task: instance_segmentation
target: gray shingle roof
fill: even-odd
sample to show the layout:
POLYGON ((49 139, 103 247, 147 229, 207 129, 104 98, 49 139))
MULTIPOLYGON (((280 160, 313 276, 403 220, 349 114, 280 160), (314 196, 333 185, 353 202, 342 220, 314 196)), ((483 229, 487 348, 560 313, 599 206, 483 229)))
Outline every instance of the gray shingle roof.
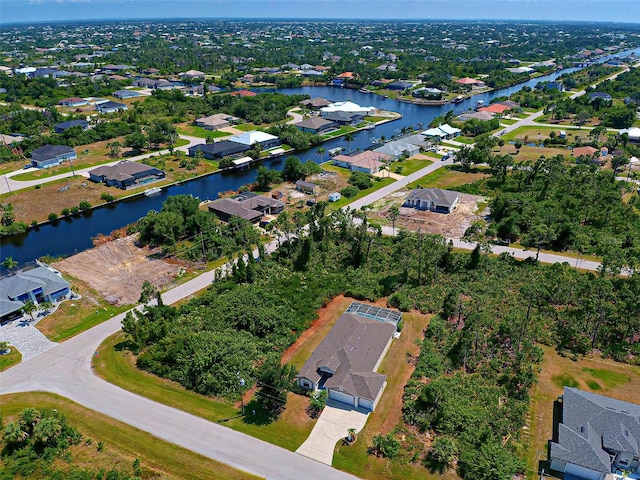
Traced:
POLYGON ((438 189, 417 189, 412 191, 411 191, 407 198, 407 200, 413 199, 428 200, 439 206, 446 206, 451 207, 455 202, 459 195, 457 192, 438 189))
POLYGON ((551 442, 550 457, 605 473, 611 473, 611 463, 609 452, 627 452, 635 456, 640 455, 640 406, 607 397, 586 392, 565 386, 563 400, 563 416, 558 432, 558 442, 551 442))
POLYGON ((321 370, 333 374, 325 381, 325 387, 346 392, 346 393, 375 401, 387 377, 373 371, 396 329, 394 325, 387 322, 366 318, 346 312, 338 320, 301 369, 298 376, 309 379, 318 384, 321 378, 321 370))

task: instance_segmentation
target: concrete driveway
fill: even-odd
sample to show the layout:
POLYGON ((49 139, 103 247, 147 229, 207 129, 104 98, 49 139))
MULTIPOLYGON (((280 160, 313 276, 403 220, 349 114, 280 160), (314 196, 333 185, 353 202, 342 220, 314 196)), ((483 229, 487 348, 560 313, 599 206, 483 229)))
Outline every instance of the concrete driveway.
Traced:
POLYGON ((312 431, 307 439, 295 452, 328 465, 332 465, 332 459, 334 450, 336 443, 346 437, 350 428, 354 428, 359 433, 364 427, 368 418, 369 412, 363 409, 354 409, 345 404, 340 403, 333 400, 329 400, 312 431))

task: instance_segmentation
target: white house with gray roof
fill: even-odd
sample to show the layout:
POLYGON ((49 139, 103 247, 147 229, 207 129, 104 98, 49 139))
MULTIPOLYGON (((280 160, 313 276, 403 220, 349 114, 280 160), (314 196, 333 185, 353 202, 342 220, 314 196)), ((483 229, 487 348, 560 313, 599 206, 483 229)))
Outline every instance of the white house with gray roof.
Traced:
POLYGON ((25 303, 30 301, 36 304, 47 302, 53 303, 67 297, 70 292, 70 284, 57 272, 45 266, 40 266, 33 269, 20 271, 13 275, 0 279, 0 321, 7 321, 18 316, 25 303))
POLYGON ((407 197, 403 206, 414 208, 421 210, 428 210, 443 213, 451 213, 455 208, 459 202, 459 193, 457 192, 439 189, 427 188, 429 189, 418 189, 411 191, 407 197))
POLYGON ((313 391, 326 389, 329 398, 356 408, 363 408, 373 411, 386 385, 386 376, 376 371, 390 346, 395 333, 397 323, 401 318, 399 311, 394 318, 386 314, 391 310, 374 307, 377 313, 366 313, 361 307, 367 305, 355 303, 340 317, 300 370, 297 379, 298 385, 302 388, 313 391), (359 308, 351 308, 355 305, 359 308))
POLYGON ((630 403, 564 386, 564 393, 562 397, 562 415, 557 430, 557 436, 549 444, 549 460, 551 469, 564 473, 564 480, 616 480, 624 478, 640 479, 640 405, 630 403))

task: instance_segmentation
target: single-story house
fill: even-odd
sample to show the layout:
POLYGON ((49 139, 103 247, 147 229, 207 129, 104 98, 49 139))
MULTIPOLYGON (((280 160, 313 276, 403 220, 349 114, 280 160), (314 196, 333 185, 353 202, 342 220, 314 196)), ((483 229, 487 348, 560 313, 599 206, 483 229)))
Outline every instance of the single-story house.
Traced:
POLYGON ((437 88, 425 87, 421 87, 411 92, 412 96, 418 98, 435 98, 440 99, 444 92, 437 88))
POLYGON ((505 112, 511 109, 505 105, 499 103, 495 103, 488 106, 479 108, 478 111, 484 111, 499 115, 501 115, 505 112))
POLYGON ((465 77, 455 81, 456 83, 467 86, 481 88, 485 86, 485 83, 480 80, 475 79, 467 77, 465 77))
POLYGON ((124 160, 112 166, 101 166, 93 170, 89 171, 89 179, 97 183, 104 183, 108 186, 115 186, 119 188, 124 189, 135 187, 157 181, 165 178, 165 172, 154 167, 131 161, 124 160))
POLYGON ((60 100, 57 104, 68 107, 74 107, 86 105, 88 104, 87 100, 83 98, 75 97, 71 97, 60 100))
POLYGON ((314 98, 305 100, 301 102, 301 106, 302 105, 311 109, 320 109, 328 106, 334 103, 324 98, 318 97, 314 98))
POLYGON ((415 85, 411 82, 405 81, 398 80, 400 81, 395 81, 388 84, 386 86, 387 89, 403 91, 411 88, 415 85))
POLYGON ((417 146, 421 149, 427 150, 432 146, 432 142, 428 139, 421 133, 417 133, 412 135, 402 138, 402 142, 408 143, 417 146))
POLYGON ((338 124, 337 123, 322 117, 311 117, 300 122, 294 124, 295 127, 304 132, 307 132, 315 134, 323 134, 338 128, 338 124))
POLYGON ((188 155, 191 157, 195 157, 198 151, 202 152, 203 157, 210 160, 217 160, 226 157, 230 157, 242 154, 250 149, 251 147, 235 142, 225 141, 221 141, 210 144, 200 144, 194 145, 188 148, 188 155))
POLYGON ((484 110, 485 111, 471 112, 466 112, 458 116, 459 119, 464 121, 472 119, 483 121, 487 121, 491 120, 496 117, 492 112, 484 110))
POLYGON ((110 113, 127 110, 128 108, 126 104, 112 101, 107 101, 109 102, 102 103, 96 106, 96 110, 102 113, 110 113))
POLYGON ((332 158, 334 165, 350 169, 352 171, 358 171, 371 174, 375 174, 390 161, 393 160, 391 156, 383 153, 367 150, 354 155, 338 155, 332 158))
POLYGON ((232 198, 224 198, 213 201, 207 204, 209 211, 213 213, 222 221, 228 221, 231 217, 236 216, 244 219, 252 223, 258 223, 263 216, 281 213, 284 208, 284 202, 273 198, 256 194, 251 192, 247 192, 232 198))
POLYGON ((31 162, 33 167, 40 168, 47 168, 59 165, 66 160, 75 160, 77 157, 75 150, 70 147, 62 145, 52 145, 48 144, 32 151, 31 152, 31 162))
POLYGON ((593 157, 599 150, 593 147, 589 146, 586 146, 582 147, 577 147, 572 150, 572 155, 577 158, 578 157, 582 156, 589 157, 593 157))
POLYGON ((408 157, 412 157, 420 152, 420 147, 416 145, 407 142, 403 140, 389 142, 373 151, 391 156, 393 160, 397 160, 404 155, 408 157))
POLYGON ((78 120, 74 120, 62 122, 54 125, 54 133, 62 133, 70 128, 79 127, 83 130, 86 130, 89 126, 89 122, 85 120, 80 119, 78 120))
POLYGON ((128 90, 124 89, 126 90, 118 90, 112 93, 112 97, 113 96, 120 99, 135 98, 139 97, 140 96, 139 92, 138 92, 134 90, 128 90))
POLYGON ((588 97, 590 101, 594 101, 596 99, 601 99, 606 102, 611 102, 613 99, 611 95, 607 93, 603 92, 592 92, 587 94, 588 97))
POLYGON ((255 143, 259 143, 263 150, 280 146, 282 144, 280 139, 276 136, 259 131, 249 131, 242 134, 234 136, 228 138, 228 141, 241 144, 251 148, 255 143))
POLYGON ((425 137, 430 138, 450 139, 459 136, 461 132, 461 130, 451 126, 447 124, 445 124, 423 131, 422 133, 425 137))
POLYGON ((396 324, 375 315, 360 314, 347 310, 336 322, 297 374, 297 384, 302 388, 313 391, 326 390, 329 398, 356 408, 363 408, 373 412, 386 385, 386 376, 376 371, 391 345, 396 329, 396 324))
POLYGON ((47 302, 54 303, 68 296, 70 292, 70 284, 56 271, 42 265, 30 270, 22 270, 13 275, 0 279, 0 286, 0 322, 8 321, 21 316, 20 311, 27 301, 31 301, 36 304, 47 302))
POLYGON ((146 78, 142 77, 144 78, 139 78, 133 81, 132 85, 135 87, 140 87, 152 89, 155 89, 157 84, 158 80, 146 78))
POLYGON ((625 134, 627 135, 629 141, 632 142, 636 143, 640 142, 640 128, 636 127, 631 127, 633 128, 623 129, 619 131, 620 135, 625 134))
POLYGON ((414 208, 421 210, 428 210, 441 213, 451 213, 455 208, 459 202, 459 193, 457 192, 439 189, 428 188, 426 189, 415 189, 410 192, 405 201, 404 206, 414 208))
POLYGON ((355 126, 364 121, 365 115, 361 113, 353 112, 339 112, 337 111, 335 112, 322 113, 322 118, 329 121, 333 122, 339 125, 348 125, 355 126))
POLYGON ((541 89, 543 88, 547 90, 557 90, 561 92, 565 92, 565 88, 564 85, 560 82, 549 82, 543 85, 539 83, 536 87, 537 89, 541 89))
POLYGON ((360 114, 364 116, 368 115, 372 115, 377 111, 376 107, 370 106, 366 107, 362 106, 350 101, 345 101, 341 102, 336 102, 329 105, 325 107, 321 108, 321 113, 324 118, 329 113, 340 112, 355 113, 360 114))
POLYGON ((199 71, 195 70, 189 70, 179 75, 185 77, 190 78, 203 78, 206 76, 204 72, 199 71))
POLYGON ((614 399, 565 386, 563 394, 558 401, 561 411, 558 424, 554 426, 554 437, 549 443, 549 461, 551 469, 563 473, 565 479, 600 480, 611 478, 640 478, 640 405, 614 399))
POLYGON ((257 93, 247 90, 240 90, 231 92, 230 93, 231 96, 248 97, 256 96, 258 94, 257 93))
POLYGON ((198 118, 195 122, 197 126, 210 130, 214 131, 219 129, 228 127, 238 122, 240 119, 237 117, 223 113, 218 113, 206 117, 198 118))
POLYGON ((341 199, 341 194, 338 192, 333 192, 328 195, 328 201, 331 202, 335 202, 341 199))
POLYGON ((309 194, 315 195, 317 193, 318 185, 315 184, 310 182, 307 182, 303 180, 299 180, 295 182, 296 190, 297 190, 304 193, 309 194))

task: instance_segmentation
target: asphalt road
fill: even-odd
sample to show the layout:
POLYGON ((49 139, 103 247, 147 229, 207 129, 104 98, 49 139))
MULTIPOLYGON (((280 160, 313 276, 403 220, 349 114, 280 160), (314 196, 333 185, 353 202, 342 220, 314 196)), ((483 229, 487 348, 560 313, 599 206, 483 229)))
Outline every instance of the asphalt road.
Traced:
MULTIPOLYGON (((9 193, 9 189, 14 192, 34 186, 38 184, 43 184, 70 177, 74 175, 73 171, 35 180, 14 180, 11 177, 24 173, 39 170, 35 168, 29 168, 31 169, 19 170, 2 175, 6 178, 0 184, 0 194, 9 193)), ((186 152, 187 152, 189 147, 196 144, 203 143, 205 139, 184 135, 179 135, 180 138, 190 142, 186 145, 174 148, 186 152)), ((124 159, 131 161, 138 161, 156 155, 169 153, 168 149, 157 151, 124 159)), ((95 165, 90 167, 75 170, 75 175, 89 178, 88 172, 98 167, 95 165)), ((123 160, 122 158, 111 162, 100 165, 103 166, 109 166, 114 165, 123 160)))
MULTIPOLYGON (((354 479, 354 477, 313 460, 186 413, 139 396, 108 383, 95 376, 91 367, 92 358, 103 340, 121 329, 123 313, 0 374, 0 394, 34 391, 52 392, 68 398, 84 406, 148 432, 160 438, 245 471, 270 479, 287 480, 309 479, 328 480, 354 479)), ((371 203, 452 162, 438 161, 351 204, 352 209, 371 203)), ((214 279, 214 272, 207 272, 165 293, 162 299, 167 304, 172 304, 208 287, 214 279)), ((540 262, 576 262, 573 258, 541 253, 540 262)), ((494 253, 508 252, 519 258, 536 254, 506 247, 495 246, 494 253)), ((587 269, 595 270, 599 264, 583 260, 578 266, 587 269)), ((454 246, 469 249, 475 246, 454 239, 454 246)), ((273 251, 277 244, 276 240, 268 245, 268 251, 273 251)))

